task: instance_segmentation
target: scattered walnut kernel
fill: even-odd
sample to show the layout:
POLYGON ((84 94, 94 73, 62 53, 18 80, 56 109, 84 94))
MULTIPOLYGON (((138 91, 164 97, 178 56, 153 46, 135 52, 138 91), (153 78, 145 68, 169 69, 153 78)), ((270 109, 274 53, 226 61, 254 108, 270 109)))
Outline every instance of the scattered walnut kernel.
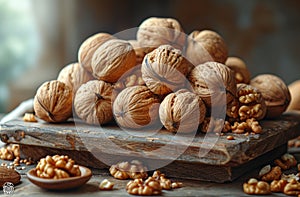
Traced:
POLYGON ((148 177, 147 170, 147 168, 143 166, 143 165, 140 161, 134 160, 133 159, 130 163, 128 162, 121 162, 115 165, 112 165, 109 170, 111 175, 115 178, 117 179, 121 179, 122 180, 130 178, 131 179, 140 179, 138 178, 144 179, 148 177))
POLYGON ((37 122, 37 120, 34 115, 35 114, 29 113, 25 113, 23 117, 23 121, 28 122, 37 122))
POLYGON ((290 182, 294 179, 297 181, 299 181, 299 177, 298 174, 291 174, 285 175, 287 174, 282 174, 281 176, 281 180, 287 180, 285 181, 290 182))
POLYGON ((149 177, 148 179, 144 181, 141 179, 135 179, 128 182, 126 186, 126 190, 129 194, 138 195, 157 195, 161 194, 162 190, 162 188, 159 181, 155 178, 153 177, 149 177))
POLYGON ((300 183, 294 179, 291 182, 287 183, 285 187, 284 188, 284 194, 288 195, 295 196, 300 194, 300 183))
POLYGON ((270 186, 267 182, 263 181, 258 181, 258 180, 254 178, 250 178, 248 182, 243 184, 243 189, 246 194, 250 194, 251 195, 255 194, 258 195, 269 194, 271 193, 270 186))
POLYGON ((283 155, 280 159, 276 159, 274 162, 275 164, 279 166, 284 170, 291 169, 289 168, 293 167, 297 165, 297 162, 294 156, 290 154, 287 153, 283 155))
POLYGON ((230 135, 225 138, 228 140, 234 140, 235 139, 234 136, 230 135))
POLYGON ((235 133, 239 134, 247 132, 253 132, 257 134, 261 133, 262 131, 262 129, 260 125, 259 126, 259 122, 252 118, 250 119, 248 119, 244 122, 234 122, 234 123, 231 128, 232 132, 235 133))
POLYGON ((274 180, 279 180, 281 177, 282 172, 280 167, 278 166, 276 166, 272 168, 271 171, 262 176, 261 179, 263 181, 270 182, 274 180))
POLYGON ((172 188, 172 184, 171 180, 166 178, 165 175, 166 174, 163 174, 159 171, 156 170, 156 172, 155 170, 152 176, 153 177, 160 182, 160 184, 162 188, 162 189, 167 190, 173 189, 172 188))
POLYGON ((284 188, 288 182, 285 180, 273 180, 270 185, 271 192, 283 192, 284 190, 284 188))
POLYGON ((17 144, 9 144, 8 146, 4 147, 3 146, 0 150, 0 159, 6 160, 10 160, 11 161, 18 157, 20 157, 20 146, 17 144))
POLYGON ((114 186, 114 183, 109 181, 106 179, 105 179, 100 183, 99 188, 101 190, 112 190, 114 186))

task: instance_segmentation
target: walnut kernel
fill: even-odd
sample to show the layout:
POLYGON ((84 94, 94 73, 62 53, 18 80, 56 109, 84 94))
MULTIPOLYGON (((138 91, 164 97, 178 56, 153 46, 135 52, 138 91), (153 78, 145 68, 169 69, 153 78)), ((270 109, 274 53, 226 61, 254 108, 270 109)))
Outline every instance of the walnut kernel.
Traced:
POLYGON ((285 187, 284 188, 284 194, 288 195, 295 196, 300 194, 300 183, 294 179, 291 182, 287 183, 285 187))
POLYGON ((273 180, 270 184, 271 193, 272 192, 281 192, 283 193, 285 187, 288 182, 285 180, 273 180))
POLYGON ((112 190, 114 186, 114 183, 109 181, 106 179, 105 179, 102 181, 101 182, 99 186, 99 189, 102 190, 112 190))
POLYGON ((267 182, 263 181, 259 181, 253 178, 250 178, 248 182, 243 184, 243 189, 246 194, 254 195, 252 194, 260 195, 269 194, 271 193, 270 186, 267 182))
POLYGON ((121 162, 115 165, 112 165, 109 170, 111 175, 115 178, 118 179, 124 180, 129 178, 132 179, 144 179, 148 177, 147 170, 147 169, 141 162, 136 160, 132 160, 129 164, 129 162, 121 162))
POLYGON ((126 190, 129 194, 138 195, 157 195, 161 194, 162 190, 160 183, 160 182, 153 177, 149 177, 148 179, 144 181, 141 179, 135 179, 128 182, 126 186, 126 190))

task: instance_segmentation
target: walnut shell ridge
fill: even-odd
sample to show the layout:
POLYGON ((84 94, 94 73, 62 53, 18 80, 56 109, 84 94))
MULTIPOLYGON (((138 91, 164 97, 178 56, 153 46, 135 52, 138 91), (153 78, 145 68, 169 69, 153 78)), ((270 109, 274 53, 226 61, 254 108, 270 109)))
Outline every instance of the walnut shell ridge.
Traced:
POLYGON ((91 62, 93 76, 98 79, 106 82, 113 83, 117 82, 120 77, 127 71, 136 65, 136 55, 134 50, 132 46, 129 42, 123 40, 117 39, 111 39, 102 44, 95 52, 92 58, 92 64, 91 62))
POLYGON ((161 104, 159 108, 159 114, 160 120, 166 129, 171 132, 176 133, 174 132, 187 133, 192 132, 197 130, 199 125, 203 122, 206 114, 206 108, 204 103, 200 97, 194 93, 188 91, 183 89, 176 92, 168 94, 164 99, 161 104))
POLYGON ((47 122, 53 122, 51 123, 61 122, 65 121, 72 116, 72 102, 73 92, 71 88, 62 82, 56 80, 52 80, 43 83, 38 89, 35 95, 34 100, 34 109, 36 116, 43 120, 47 122))
POLYGON ((132 129, 139 129, 144 127, 157 126, 156 124, 159 123, 159 116, 158 112, 160 100, 145 86, 131 86, 133 87, 128 87, 121 91, 116 98, 113 104, 113 113, 116 121, 120 127, 132 129))
POLYGON ((75 96, 74 104, 74 108, 76 113, 78 117, 85 121, 86 123, 95 125, 100 124, 105 124, 113 119, 112 108, 112 93, 113 89, 112 85, 103 81, 97 80, 92 80, 80 86, 75 96))
POLYGON ((254 77, 249 84, 255 87, 261 92, 264 99, 267 107, 267 111, 266 118, 275 118, 281 115, 287 108, 291 100, 291 97, 290 92, 287 86, 283 80, 279 77, 275 75, 271 74, 261 74, 254 77))

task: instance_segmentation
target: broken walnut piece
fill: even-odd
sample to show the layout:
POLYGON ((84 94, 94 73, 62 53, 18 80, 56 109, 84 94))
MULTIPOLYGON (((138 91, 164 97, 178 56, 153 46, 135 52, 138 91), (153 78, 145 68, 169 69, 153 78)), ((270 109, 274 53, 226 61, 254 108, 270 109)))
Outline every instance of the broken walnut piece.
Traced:
POLYGON ((280 179, 282 180, 273 180, 270 184, 271 193, 272 192, 281 192, 283 193, 285 187, 288 182, 286 181, 288 180, 284 180, 280 179))
POLYGON ((274 180, 280 180, 282 173, 281 168, 278 166, 276 166, 272 168, 268 173, 264 174, 261 178, 262 181, 270 182, 274 180))
POLYGON ((28 122, 37 122, 37 120, 34 114, 30 113, 25 113, 23 117, 23 121, 28 122))
POLYGON ((166 175, 160 172, 161 171, 156 170, 155 172, 154 170, 152 177, 157 178, 155 179, 159 181, 161 186, 163 190, 168 190, 182 187, 182 183, 180 182, 173 182, 169 179, 164 176, 166 175))
POLYGON ((149 177, 148 179, 144 181, 141 179, 135 179, 128 182, 126 186, 126 190, 129 194, 136 195, 158 195, 162 193, 162 188, 159 181, 155 178, 153 177, 149 177))
POLYGON ((251 195, 255 194, 258 195, 269 194, 271 193, 270 186, 267 182, 263 181, 258 181, 257 179, 253 178, 252 178, 248 180, 248 182, 243 184, 243 189, 246 194, 250 194, 251 195))
POLYGON ((136 160, 132 160, 130 163, 126 161, 127 162, 121 162, 115 165, 112 165, 109 170, 111 175, 115 178, 118 179, 124 180, 129 178, 132 179, 144 179, 148 177, 147 170, 147 169, 140 161, 136 160))
POLYGON ((245 120, 247 121, 241 122, 234 122, 234 123, 231 128, 232 132, 234 133, 241 134, 247 132, 253 132, 257 134, 261 133, 262 132, 262 128, 259 123, 258 121, 257 121, 253 118, 249 119, 245 120))
POLYGON ((295 196, 300 194, 300 183, 294 179, 291 182, 287 183, 285 187, 284 188, 283 193, 287 195, 295 196))
POLYGON ((102 181, 101 182, 99 186, 99 189, 102 190, 112 190, 114 186, 114 183, 109 181, 110 180, 105 179, 102 181))
POLYGON ((274 162, 275 164, 279 166, 284 170, 290 169, 291 167, 295 167, 297 165, 297 161, 294 156, 288 153, 287 153, 283 155, 282 155, 280 159, 276 159, 274 162))

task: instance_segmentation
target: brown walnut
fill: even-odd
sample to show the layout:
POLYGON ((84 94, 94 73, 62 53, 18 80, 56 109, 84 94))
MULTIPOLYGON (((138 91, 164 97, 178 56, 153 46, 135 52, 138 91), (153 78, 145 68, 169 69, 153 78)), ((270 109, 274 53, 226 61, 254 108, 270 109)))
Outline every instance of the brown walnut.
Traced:
POLYGON ((71 117, 72 113, 72 100, 73 92, 71 88, 64 83, 56 80, 51 80, 53 81, 48 81, 43 83, 38 89, 35 95, 34 100, 34 109, 36 116, 43 120, 47 122, 62 122, 66 120, 71 117))
POLYGON ((154 93, 160 95, 164 95, 176 90, 182 88, 186 85, 187 80, 185 76, 190 72, 193 66, 190 62, 185 59, 180 50, 176 49, 169 45, 162 45, 146 55, 143 61, 141 69, 142 77, 146 84, 149 89, 154 93))
POLYGON ((91 64, 92 69, 92 73, 94 77, 100 80, 111 83, 115 83, 124 73, 136 65, 136 57, 135 52, 132 46, 129 42, 123 40, 117 39, 111 39, 102 44, 94 53, 91 64))
POLYGON ((168 94, 164 99, 161 104, 159 108, 159 114, 160 120, 166 129, 171 132, 175 132, 186 133, 196 131, 198 127, 203 121, 205 117, 206 113, 206 108, 204 103, 200 97, 194 93, 188 91, 183 89, 176 92, 168 94))
POLYGON ((87 38, 80 46, 78 52, 78 61, 84 69, 85 69, 90 73, 92 73, 92 70, 91 63, 93 55, 95 52, 102 44, 111 39, 112 39, 116 38, 108 33, 97 33, 87 38))
POLYGON ((213 61, 217 62, 222 63, 224 64, 227 58, 228 54, 228 50, 224 40, 223 39, 218 33, 210 30, 206 30, 198 31, 196 30, 191 33, 188 37, 187 42, 186 55, 187 59, 191 62, 196 66, 203 63, 213 61))
POLYGON ((251 77, 250 72, 247 67, 246 64, 241 58, 237 57, 228 57, 225 63, 225 65, 229 67, 229 68, 233 70, 236 82, 238 83, 242 83, 249 84, 250 82, 251 77))
POLYGON ((291 96, 291 100, 289 105, 287 109, 288 110, 300 110, 300 80, 297 80, 288 85, 288 88, 290 92, 291 96))
POLYGON ((257 76, 251 80, 250 85, 257 88, 262 94, 262 96, 264 99, 267 107, 267 111, 266 118, 275 118, 281 115, 287 108, 290 102, 291 98, 290 92, 288 88, 282 79, 275 75, 269 74, 262 74, 257 76))
POLYGON ((77 116, 89 124, 103 124, 107 123, 112 120, 113 116, 112 111, 112 89, 113 91, 112 85, 103 81, 97 80, 92 80, 80 86, 75 96, 74 104, 74 108, 77 116))
POLYGON ((4 166, 0 166, 0 187, 2 187, 6 182, 10 182, 14 184, 16 184, 20 182, 21 176, 18 172, 13 169, 8 169, 8 168, 4 166))
POLYGON ((159 100, 146 86, 134 86, 123 89, 118 95, 115 100, 113 104, 113 112, 115 119, 120 126, 125 128, 138 129, 143 127, 147 127, 153 125, 158 122, 158 118, 159 100))

